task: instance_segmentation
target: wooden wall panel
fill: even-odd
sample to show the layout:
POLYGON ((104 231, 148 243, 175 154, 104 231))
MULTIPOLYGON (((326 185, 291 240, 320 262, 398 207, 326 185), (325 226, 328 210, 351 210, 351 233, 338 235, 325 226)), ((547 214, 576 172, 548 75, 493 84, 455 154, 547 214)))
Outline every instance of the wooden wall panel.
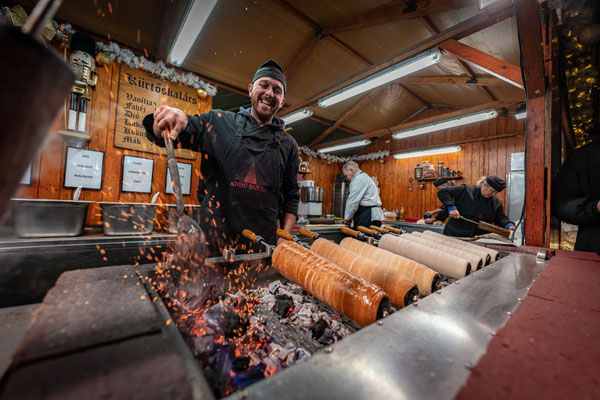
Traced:
MULTIPOLYGON (((92 138, 85 148, 105 152, 102 190, 83 190, 79 199, 91 201, 149 202, 155 192, 161 192, 158 203, 174 203, 174 196, 165 194, 166 160, 164 156, 156 154, 118 148, 114 146, 115 127, 120 67, 117 63, 98 68, 98 84, 92 95, 92 101, 89 108, 86 130, 92 138), (122 164, 124 155, 128 155, 153 159, 154 163, 152 190, 151 194, 121 192, 122 164)), ((64 128, 65 115, 60 113, 42 149, 33 163, 32 186, 20 186, 14 197, 49 199, 72 199, 73 189, 64 188, 64 169, 66 149, 67 145, 56 131, 64 128)), ((196 189, 199 180, 201 156, 198 156, 195 161, 182 159, 177 160, 193 164, 193 169, 190 196, 184 196, 185 204, 198 204, 196 189)), ((86 223, 96 225, 101 223, 99 205, 90 206, 86 223)), ((206 112, 212 108, 212 98, 200 99, 199 112, 206 112)))

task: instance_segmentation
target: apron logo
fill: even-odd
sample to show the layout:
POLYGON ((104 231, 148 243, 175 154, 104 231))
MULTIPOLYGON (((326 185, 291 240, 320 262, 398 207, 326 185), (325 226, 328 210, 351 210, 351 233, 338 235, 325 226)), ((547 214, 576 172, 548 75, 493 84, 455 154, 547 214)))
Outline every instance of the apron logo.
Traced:
POLYGON ((262 192, 266 192, 265 186, 260 185, 262 180, 259 172, 256 168, 255 164, 253 163, 248 169, 237 175, 234 181, 231 181, 230 186, 245 189, 262 192))

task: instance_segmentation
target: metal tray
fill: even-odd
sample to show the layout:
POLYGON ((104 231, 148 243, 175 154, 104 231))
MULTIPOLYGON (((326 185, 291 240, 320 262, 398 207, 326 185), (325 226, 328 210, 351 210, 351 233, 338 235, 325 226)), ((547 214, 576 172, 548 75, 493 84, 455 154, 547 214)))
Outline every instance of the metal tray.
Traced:
POLYGON ((44 199, 11 199, 11 206, 15 232, 17 236, 25 238, 78 236, 82 234, 89 204, 89 201, 54 200, 44 199))
POLYGON ((126 203, 100 202, 102 217, 103 233, 108 236, 125 235, 143 235, 153 232, 156 214, 157 205, 148 203, 126 203))

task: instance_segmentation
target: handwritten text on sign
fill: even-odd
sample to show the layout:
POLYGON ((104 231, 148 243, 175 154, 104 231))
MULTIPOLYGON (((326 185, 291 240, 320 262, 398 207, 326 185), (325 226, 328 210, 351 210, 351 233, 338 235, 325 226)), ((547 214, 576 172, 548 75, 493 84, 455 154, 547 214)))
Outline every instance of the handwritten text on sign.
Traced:
POLYGON ((74 147, 67 147, 67 152, 64 185, 66 187, 76 187, 81 186, 86 189, 101 189, 102 181, 104 152, 76 148, 74 147))
POLYGON ((150 159, 130 156, 124 156, 123 163, 123 177, 121 190, 124 192, 128 192, 151 193, 151 189, 153 172, 153 167, 154 161, 150 159))
MULTIPOLYGON (((146 137, 146 132, 142 122, 145 116, 152 113, 161 105, 166 105, 179 108, 189 115, 194 115, 198 113, 199 100, 194 89, 180 84, 161 80, 143 71, 136 70, 121 64, 118 99, 115 138, 115 146, 118 147, 153 153, 165 154, 165 150, 151 143, 146 137)), ((186 149, 175 149, 175 156, 188 159, 196 159, 196 153, 186 149)))

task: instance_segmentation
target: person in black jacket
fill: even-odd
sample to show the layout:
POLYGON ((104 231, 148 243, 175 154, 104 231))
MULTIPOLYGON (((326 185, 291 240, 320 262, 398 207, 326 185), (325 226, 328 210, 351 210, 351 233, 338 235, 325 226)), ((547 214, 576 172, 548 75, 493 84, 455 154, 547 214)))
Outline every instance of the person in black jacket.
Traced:
MULTIPOLYGON (((424 222, 427 224, 432 224, 436 221, 444 222, 448 216, 448 212, 443 204, 441 207, 434 210, 425 212, 424 217, 425 217, 424 222), (433 217, 435 214, 435 218, 433 217)), ((451 186, 446 178, 442 177, 435 180, 433 183, 437 191, 445 188, 451 186)))
POLYGON ((188 116, 181 110, 163 105, 143 120, 148 139, 164 147, 163 132, 167 130, 175 145, 201 152, 203 157, 201 165, 201 177, 198 193, 202 202, 200 226, 207 236, 209 253, 220 253, 223 248, 235 246, 242 250, 253 245, 241 236, 241 231, 246 228, 265 238, 268 243, 277 244, 276 230, 279 218, 282 228, 290 233, 297 215, 299 196, 297 176, 299 166, 297 145, 294 139, 286 132, 284 122, 274 115, 285 102, 286 80, 281 66, 270 60, 259 67, 248 89, 252 105, 250 109, 242 109, 237 113, 219 110, 214 110, 195 116, 188 116))
POLYGON ((555 182, 553 207, 555 215, 560 219, 579 226, 575 247, 576 251, 592 251, 600 254, 600 142, 595 142, 582 147, 572 152, 560 169, 555 182))
POLYGON ((448 211, 451 218, 446 224, 444 234, 449 236, 470 237, 487 233, 480 230, 476 225, 464 220, 459 219, 461 216, 476 221, 482 221, 495 224, 500 227, 511 230, 515 229, 514 223, 510 221, 503 211, 502 202, 495 195, 506 187, 506 183, 500 177, 494 176, 489 176, 482 179, 477 186, 465 184, 455 186, 451 186, 438 191, 438 197, 448 211))

